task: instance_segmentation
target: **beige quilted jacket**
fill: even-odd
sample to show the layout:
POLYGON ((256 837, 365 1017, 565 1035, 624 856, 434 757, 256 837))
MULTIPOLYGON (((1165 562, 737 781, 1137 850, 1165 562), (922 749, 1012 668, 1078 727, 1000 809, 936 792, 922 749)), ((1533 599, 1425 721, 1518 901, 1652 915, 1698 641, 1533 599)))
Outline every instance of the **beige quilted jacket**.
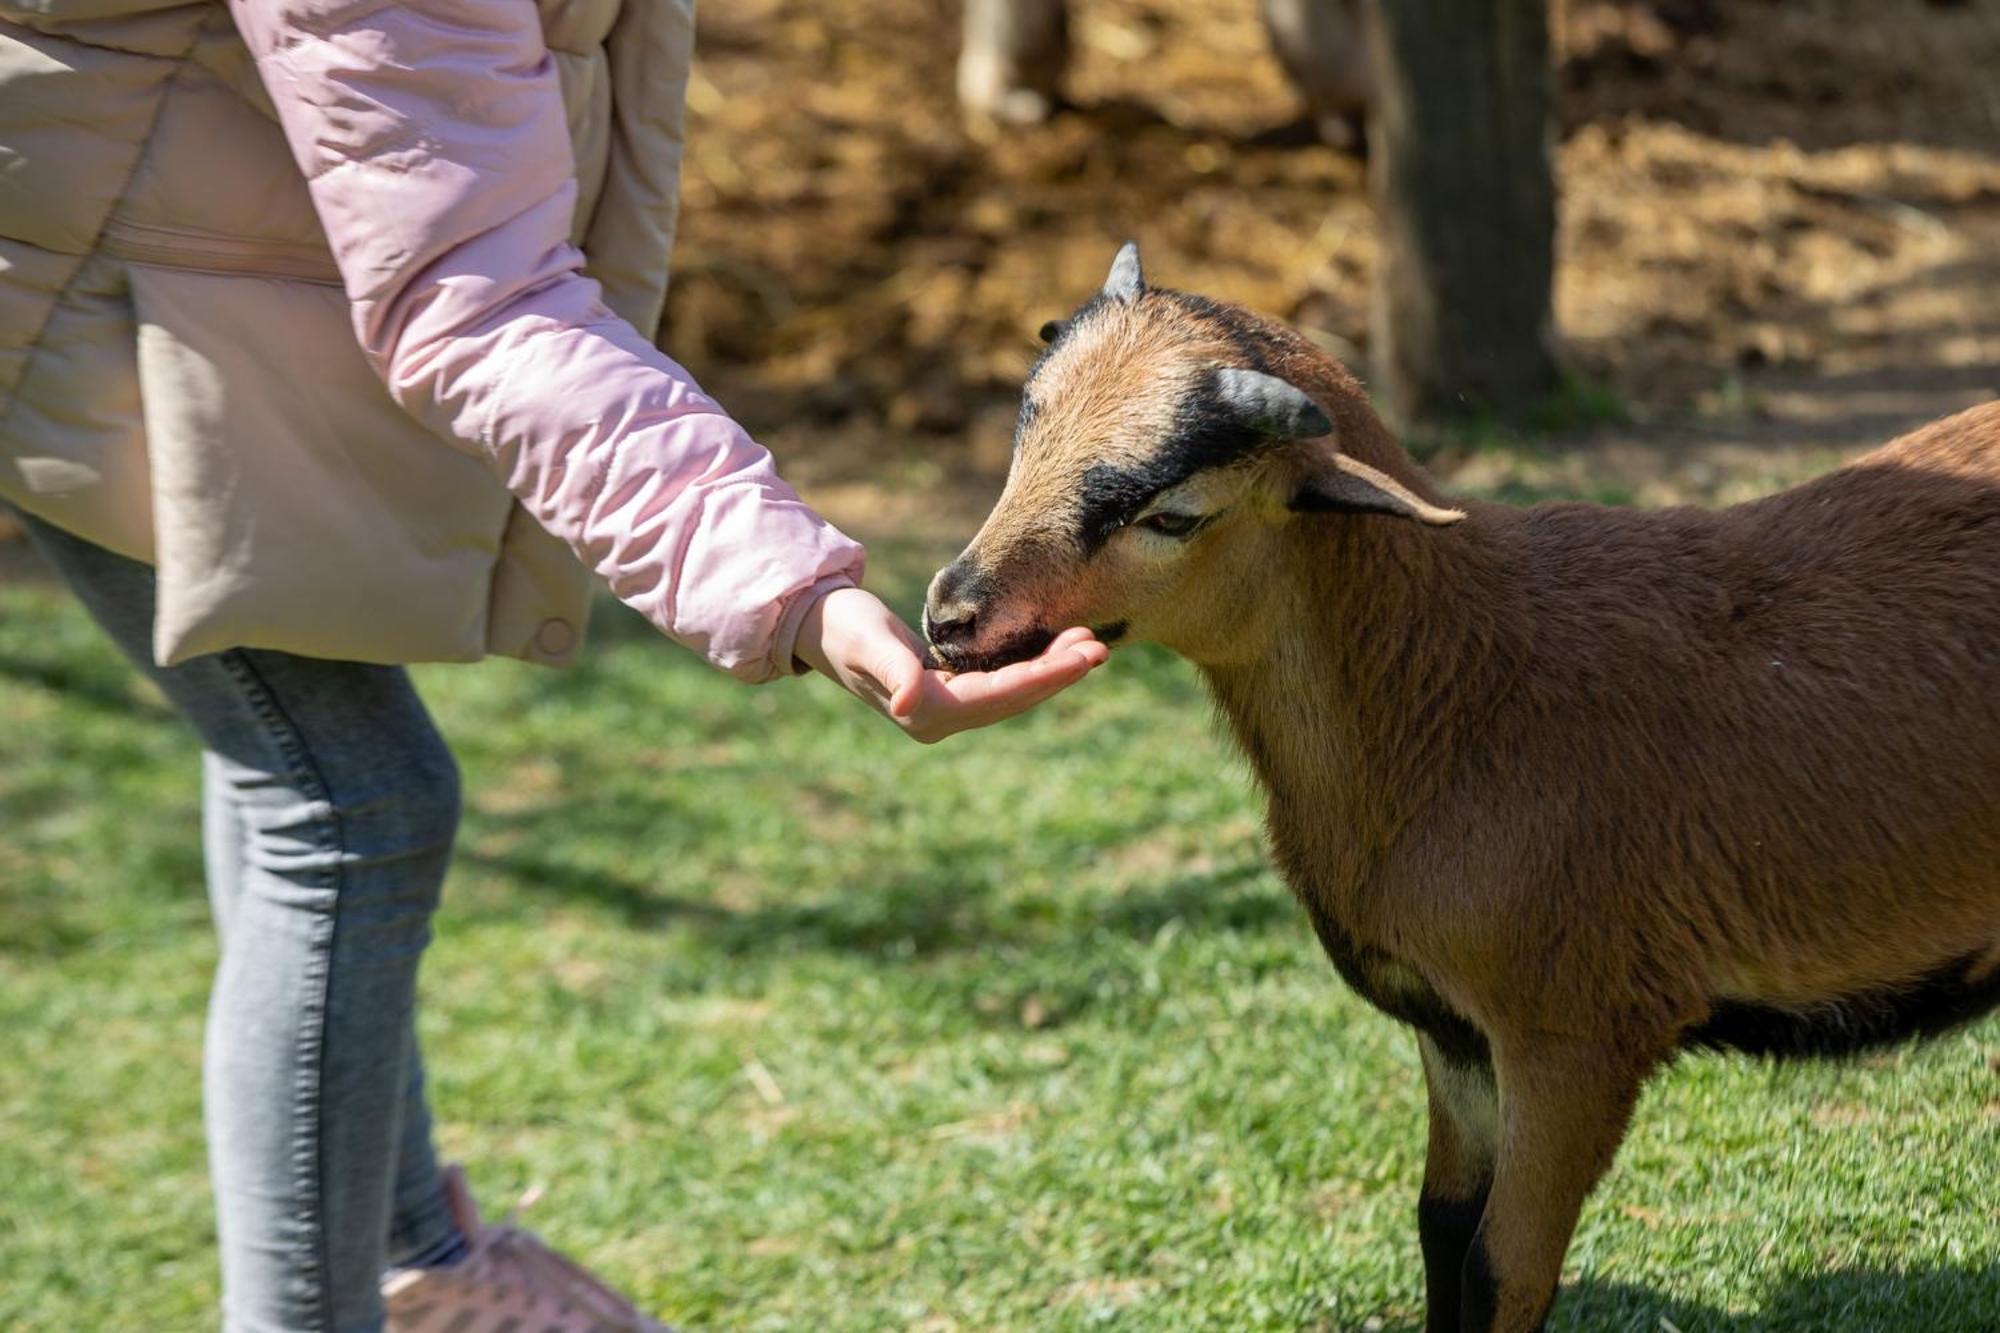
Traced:
MULTIPOLYGON (((238 644, 367 661, 471 660, 490 652, 561 664, 576 654, 587 606, 589 570, 525 512, 488 460, 446 444, 393 400, 358 344, 348 302, 306 184, 227 6, 166 0, 0 0, 0 498, 159 571, 155 653, 163 663, 238 644)), ((543 36, 554 55, 578 180, 572 230, 611 311, 650 332, 663 303, 692 39, 692 0, 538 0, 543 36)))

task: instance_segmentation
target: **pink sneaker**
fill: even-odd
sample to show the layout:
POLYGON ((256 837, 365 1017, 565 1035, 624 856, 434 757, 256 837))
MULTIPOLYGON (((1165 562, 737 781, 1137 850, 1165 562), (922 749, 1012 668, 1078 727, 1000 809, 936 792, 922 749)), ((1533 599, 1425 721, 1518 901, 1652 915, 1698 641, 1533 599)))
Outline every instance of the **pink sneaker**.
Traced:
POLYGON ((512 1213, 499 1224, 482 1223, 465 1181, 463 1170, 455 1164, 446 1168, 442 1180, 451 1212, 468 1244, 468 1256, 450 1267, 394 1269, 383 1283, 388 1333, 602 1333, 674 1333, 671 1328, 640 1313, 629 1300, 513 1222, 512 1213))

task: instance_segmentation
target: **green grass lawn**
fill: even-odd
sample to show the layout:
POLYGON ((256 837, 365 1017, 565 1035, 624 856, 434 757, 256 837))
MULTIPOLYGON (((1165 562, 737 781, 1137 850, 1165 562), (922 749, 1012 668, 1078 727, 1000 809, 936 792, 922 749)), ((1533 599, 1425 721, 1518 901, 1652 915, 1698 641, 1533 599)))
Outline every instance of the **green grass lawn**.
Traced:
MULTIPOLYGON (((1421 1080, 1410 1036, 1345 993, 1260 851, 1257 800, 1186 668, 1148 650, 1126 650, 1085 686, 1020 724, 922 750, 818 680, 745 690, 605 606, 587 666, 560 675, 504 662, 420 673, 466 771, 469 817, 424 980, 424 1028, 444 1140, 495 1210, 533 1181, 551 1187, 529 1220, 666 1314, 699 1329, 1418 1329, 1421 1281, 1413 1217, 1423 1138, 1421 1080)), ((162 1330, 211 1328, 217 1291, 200 1128, 198 1041, 213 950, 200 883, 194 745, 57 587, 15 583, 0 600, 0 1330, 162 1330)), ((1584 1213, 1554 1326, 1574 1330, 2000 1330, 2000 1023, 1853 1065, 1785 1067, 1691 1058, 1655 1082, 1617 1166, 1584 1213)), ((946 552, 903 552, 908 571, 946 552)))

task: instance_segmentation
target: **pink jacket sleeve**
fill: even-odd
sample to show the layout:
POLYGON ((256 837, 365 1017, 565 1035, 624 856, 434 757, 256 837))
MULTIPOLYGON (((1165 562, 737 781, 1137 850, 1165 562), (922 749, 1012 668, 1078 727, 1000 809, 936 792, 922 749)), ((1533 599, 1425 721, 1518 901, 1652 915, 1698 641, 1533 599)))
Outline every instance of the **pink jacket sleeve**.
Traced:
POLYGON ((443 436, 484 453, 526 507, 662 631, 747 681, 789 673, 797 626, 817 596, 860 577, 862 549, 811 511, 775 473, 769 456, 675 364, 605 306, 569 236, 577 188, 561 93, 531 0, 230 0, 309 186, 349 294, 359 340, 399 403, 443 436))

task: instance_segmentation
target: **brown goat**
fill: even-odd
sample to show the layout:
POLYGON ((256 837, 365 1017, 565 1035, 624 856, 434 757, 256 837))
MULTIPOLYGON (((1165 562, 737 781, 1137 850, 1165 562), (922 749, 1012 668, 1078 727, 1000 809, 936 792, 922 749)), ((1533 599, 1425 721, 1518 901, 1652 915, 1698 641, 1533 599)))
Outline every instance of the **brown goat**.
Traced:
POLYGON ((1145 285, 1129 245, 1103 291, 1062 324, 1025 387, 1014 464, 997 507, 968 549, 933 582, 925 624, 947 664, 989 666, 1033 653, 1057 626, 1092 624, 1102 639, 1156 639, 1198 666, 1267 792, 1273 853, 1341 974, 1371 1003, 1417 1028, 1429 1095, 1429 1148, 1418 1214, 1431 1333, 1541 1328, 1581 1204, 1612 1159, 1644 1080, 1684 1048, 1732 1048, 1770 1056, 1834 1055, 1946 1030, 2000 1004, 2000 402, 1937 422, 1809 484, 1731 509, 1640 512, 1582 504, 1451 506, 1390 436, 1347 371, 1291 331, 1232 307, 1145 285))

